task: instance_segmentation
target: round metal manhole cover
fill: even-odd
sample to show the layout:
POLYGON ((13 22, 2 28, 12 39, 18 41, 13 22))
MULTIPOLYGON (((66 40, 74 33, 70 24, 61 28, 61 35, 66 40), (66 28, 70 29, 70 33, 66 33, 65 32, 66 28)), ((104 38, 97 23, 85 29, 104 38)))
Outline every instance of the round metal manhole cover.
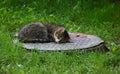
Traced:
MULTIPOLYGON (((87 35, 79 33, 69 33, 69 34, 71 38, 71 39, 70 43, 60 43, 60 44, 52 42, 46 43, 22 43, 22 45, 24 48, 32 50, 32 49, 43 50, 70 50, 83 49, 90 48, 98 45, 104 42, 103 40, 96 36, 92 35, 87 35)), ((13 42, 16 43, 19 41, 16 39, 14 39, 13 42)))

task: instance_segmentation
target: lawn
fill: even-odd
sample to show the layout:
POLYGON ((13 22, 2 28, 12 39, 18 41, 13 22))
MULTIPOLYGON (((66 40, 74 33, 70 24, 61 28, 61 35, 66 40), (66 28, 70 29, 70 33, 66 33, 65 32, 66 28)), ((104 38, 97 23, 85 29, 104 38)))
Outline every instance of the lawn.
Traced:
POLYGON ((65 0, 55 0, 57 1, 44 0, 38 1, 40 0, 1 0, 0 3, 0 56, 0 74, 119 74, 120 72, 120 5, 120 1, 118 0, 65 0), (110 51, 108 55, 108 53, 94 52, 82 52, 77 50, 75 51, 71 51, 67 52, 63 51, 59 52, 60 51, 36 51, 38 50, 29 51, 21 47, 14 44, 13 44, 12 40, 14 39, 14 34, 19 31, 21 27, 28 23, 33 22, 37 22, 54 22, 58 24, 60 24, 66 27, 66 29, 70 32, 76 32, 95 35, 98 36, 104 40, 105 40, 106 44, 110 51))

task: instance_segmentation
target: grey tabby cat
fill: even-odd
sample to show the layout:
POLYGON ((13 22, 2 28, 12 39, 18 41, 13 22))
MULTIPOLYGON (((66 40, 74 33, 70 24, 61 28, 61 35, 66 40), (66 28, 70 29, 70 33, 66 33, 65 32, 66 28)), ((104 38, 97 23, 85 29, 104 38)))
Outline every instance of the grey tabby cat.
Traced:
POLYGON ((45 23, 37 22, 34 22, 30 23, 26 25, 20 30, 18 34, 18 38, 25 43, 32 43, 41 42, 39 43, 47 42, 51 42, 62 43, 69 42, 70 38, 68 33, 66 29, 64 27, 57 25, 54 23, 45 23))

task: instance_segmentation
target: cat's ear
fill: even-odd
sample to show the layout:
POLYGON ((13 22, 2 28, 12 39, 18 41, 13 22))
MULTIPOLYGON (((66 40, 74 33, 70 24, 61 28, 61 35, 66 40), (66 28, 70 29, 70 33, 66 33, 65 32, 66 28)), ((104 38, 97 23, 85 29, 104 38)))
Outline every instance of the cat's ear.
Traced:
POLYGON ((61 27, 62 28, 58 28, 55 33, 64 33, 65 32, 65 28, 61 27))
POLYGON ((60 28, 59 32, 64 33, 65 32, 65 28, 60 28))

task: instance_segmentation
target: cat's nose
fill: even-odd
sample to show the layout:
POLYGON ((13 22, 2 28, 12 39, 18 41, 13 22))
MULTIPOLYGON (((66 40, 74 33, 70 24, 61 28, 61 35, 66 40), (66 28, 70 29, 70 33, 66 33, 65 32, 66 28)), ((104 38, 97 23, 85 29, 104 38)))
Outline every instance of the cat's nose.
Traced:
POLYGON ((55 42, 58 43, 61 41, 59 39, 55 39, 55 42))

